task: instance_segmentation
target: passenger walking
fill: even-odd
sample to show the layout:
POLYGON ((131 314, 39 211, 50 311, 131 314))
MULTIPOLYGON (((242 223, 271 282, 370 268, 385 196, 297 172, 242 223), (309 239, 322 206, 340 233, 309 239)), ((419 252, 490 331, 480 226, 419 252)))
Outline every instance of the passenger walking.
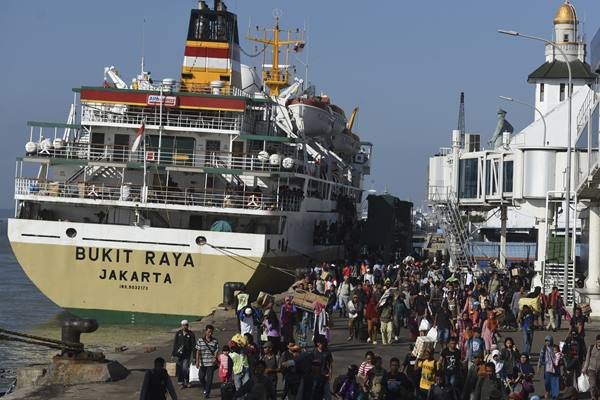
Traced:
POLYGON ((392 344, 393 336, 393 296, 389 296, 382 305, 378 309, 382 342, 383 345, 387 345, 392 344))
POLYGON ((349 335, 346 341, 350 341, 354 339, 358 339, 360 331, 362 319, 363 319, 364 311, 362 303, 361 303, 357 294, 353 294, 351 299, 348 304, 348 317, 349 335))
POLYGON ((481 355, 485 354, 486 349, 484 341, 480 338, 480 328, 473 328, 473 336, 468 340, 466 344, 467 350, 466 358, 469 366, 472 364, 474 355, 477 354, 481 354, 481 355))
POLYGON ((377 344, 377 330, 378 325, 379 317, 377 309, 377 303, 374 295, 370 295, 368 299, 367 304, 365 308, 365 319, 367 320, 368 328, 368 337, 367 342, 370 343, 377 344))
POLYGON ((579 336, 576 330, 572 329, 565 341, 563 348, 564 359, 565 363, 566 381, 567 385, 571 385, 576 386, 576 381, 581 372, 586 355, 586 350, 584 341, 579 336))
POLYGON ((443 374, 444 382, 453 387, 457 387, 461 382, 461 355, 460 350, 457 349, 457 340, 455 337, 451 337, 448 342, 447 347, 441 351, 440 358, 440 370, 443 374))
POLYGON ((199 370, 199 376, 200 384, 203 389, 203 393, 206 399, 210 396, 211 389, 213 381, 214 372, 218 365, 218 358, 219 344, 217 339, 213 337, 214 327, 210 324, 205 327, 204 335, 197 340, 196 349, 195 365, 199 370))
POLYGON ((417 369, 419 369, 421 373, 421 376, 417 393, 417 398, 420 400, 426 400, 428 395, 429 390, 435 382, 435 377, 437 370, 437 363, 433 357, 433 353, 429 350, 425 352, 424 358, 417 362, 417 369))
POLYGON ((560 371, 562 360, 562 355, 560 352, 558 345, 554 345, 552 336, 546 336, 543 345, 539 354, 538 368, 542 366, 544 374, 544 385, 546 393, 546 397, 550 397, 554 400, 556 400, 560 392, 560 378, 561 376, 560 371))
POLYGON ((338 305, 340 317, 347 317, 347 305, 350 300, 353 289, 354 291, 354 287, 351 283, 348 275, 344 275, 343 281, 341 282, 337 291, 338 305))
POLYGON ((189 328, 189 322, 186 320, 181 320, 181 328, 176 332, 171 355, 176 359, 176 375, 178 383, 184 388, 189 387, 189 368, 192 358, 192 353, 195 347, 196 341, 195 335, 189 328))
POLYGON ((294 338, 294 328, 296 321, 297 316, 299 312, 293 302, 292 296, 286 296, 283 305, 281 306, 280 315, 281 334, 282 340, 282 348, 285 348, 288 344, 292 342, 294 338))
POLYGON ((528 355, 530 355, 533 340, 534 318, 532 311, 528 305, 524 305, 521 311, 517 320, 520 324, 522 330, 523 338, 523 352, 528 355))
POLYGON ((473 400, 503 400, 507 398, 503 383, 496 375, 494 363, 490 362, 485 364, 486 377, 478 380, 473 395, 473 400))
POLYGON ((140 400, 166 400, 166 393, 168 392, 172 400, 177 400, 178 398, 170 378, 165 368, 165 359, 159 357, 154 360, 154 368, 145 373, 143 382, 140 393, 140 400))
POLYGON ((600 382, 600 333, 596 338, 595 344, 593 344, 588 348, 586 356, 586 360, 583 369, 583 373, 586 373, 588 377, 590 385, 590 393, 593 400, 598 400, 600 396, 600 389, 599 391, 600 382))
POLYGON ((558 289, 558 287, 554 286, 551 292, 548 296, 547 302, 546 303, 549 316, 549 320, 546 329, 548 330, 552 329, 555 333, 557 329, 560 329, 561 323, 561 314, 563 306, 563 303, 561 295, 558 289))
POLYGON ((456 400, 456 392, 452 386, 446 382, 442 373, 438 371, 435 377, 435 382, 430 388, 427 396, 427 400, 456 400))

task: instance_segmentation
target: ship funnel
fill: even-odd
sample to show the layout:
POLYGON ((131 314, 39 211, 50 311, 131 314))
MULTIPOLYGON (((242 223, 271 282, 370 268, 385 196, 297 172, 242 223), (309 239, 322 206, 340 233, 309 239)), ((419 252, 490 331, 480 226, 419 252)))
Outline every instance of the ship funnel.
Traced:
POLYGON ((217 11, 227 11, 227 7, 226 6, 222 0, 215 0, 214 5, 214 10, 217 11))

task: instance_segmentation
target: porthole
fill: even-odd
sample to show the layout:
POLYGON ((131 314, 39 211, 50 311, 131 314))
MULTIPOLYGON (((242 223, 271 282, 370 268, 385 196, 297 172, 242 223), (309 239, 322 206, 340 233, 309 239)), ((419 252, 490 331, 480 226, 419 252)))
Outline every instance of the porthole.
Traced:
POLYGON ((66 235, 71 238, 72 238, 76 237, 77 233, 77 231, 73 228, 68 228, 66 231, 66 235))
POLYGON ((198 236, 196 239, 196 244, 200 246, 202 246, 206 244, 207 242, 206 238, 203 236, 198 236))

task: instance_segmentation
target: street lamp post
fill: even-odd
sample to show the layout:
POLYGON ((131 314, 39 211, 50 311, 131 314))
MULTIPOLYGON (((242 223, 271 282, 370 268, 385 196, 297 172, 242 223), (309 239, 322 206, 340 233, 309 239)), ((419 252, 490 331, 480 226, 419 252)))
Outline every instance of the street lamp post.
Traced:
POLYGON ((567 66, 568 72, 568 111, 567 152, 566 181, 566 187, 565 226, 564 255, 564 298, 567 299, 568 279, 569 250, 570 212, 571 186, 571 162, 572 144, 571 145, 572 134, 572 72, 570 63, 564 51, 552 41, 539 37, 523 34, 516 31, 498 29, 498 32, 510 36, 519 37, 542 42, 553 47, 557 51, 561 54, 567 66))
POLYGON ((544 148, 547 144, 547 127, 545 118, 541 110, 533 105, 513 98, 505 96, 499 96, 500 99, 507 101, 512 102, 529 107, 535 110, 539 115, 543 123, 543 142, 544 148))

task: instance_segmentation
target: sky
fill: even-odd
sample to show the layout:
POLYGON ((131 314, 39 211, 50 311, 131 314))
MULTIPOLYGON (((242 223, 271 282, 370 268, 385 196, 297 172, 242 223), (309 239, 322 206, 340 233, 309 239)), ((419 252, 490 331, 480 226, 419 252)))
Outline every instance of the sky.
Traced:
MULTIPOLYGON (((456 129, 460 91, 466 92, 466 132, 482 133, 482 143, 491 136, 496 124, 496 111, 499 106, 508 111, 508 119, 518 132, 534 118, 531 110, 520 105, 503 103, 497 96, 503 95, 529 102, 533 102, 533 87, 526 82, 527 75, 544 62, 542 43, 499 35, 496 29, 505 28, 551 38, 553 16, 563 0, 389 0, 373 1, 339 0, 225 0, 230 10, 238 15, 240 34, 244 38, 250 26, 272 26, 274 9, 281 9, 281 27, 308 28, 308 44, 302 57, 308 57, 309 80, 349 113, 357 104, 361 109, 354 129, 363 139, 375 144, 371 175, 365 179, 365 188, 385 191, 420 205, 426 194, 428 158, 440 148, 450 146, 451 130, 456 129)), ((190 9, 196 7, 196 0, 2 0, 0 6, 0 74, 4 93, 0 98, 0 189, 0 208, 12 208, 15 158, 24 155, 24 146, 28 139, 27 120, 64 122, 73 96, 71 89, 84 85, 102 85, 104 66, 115 65, 127 82, 138 73, 142 51, 142 27, 145 18, 145 59, 154 79, 179 78, 190 9)), ((600 2, 596 0, 576 0, 575 4, 587 38, 592 39, 600 24, 600 2)), ((243 39, 240 45, 249 53, 254 53, 254 45, 243 39)), ((262 60, 243 57, 242 62, 256 66, 262 60)), ((302 76, 305 69, 299 65, 298 71, 302 76)))

